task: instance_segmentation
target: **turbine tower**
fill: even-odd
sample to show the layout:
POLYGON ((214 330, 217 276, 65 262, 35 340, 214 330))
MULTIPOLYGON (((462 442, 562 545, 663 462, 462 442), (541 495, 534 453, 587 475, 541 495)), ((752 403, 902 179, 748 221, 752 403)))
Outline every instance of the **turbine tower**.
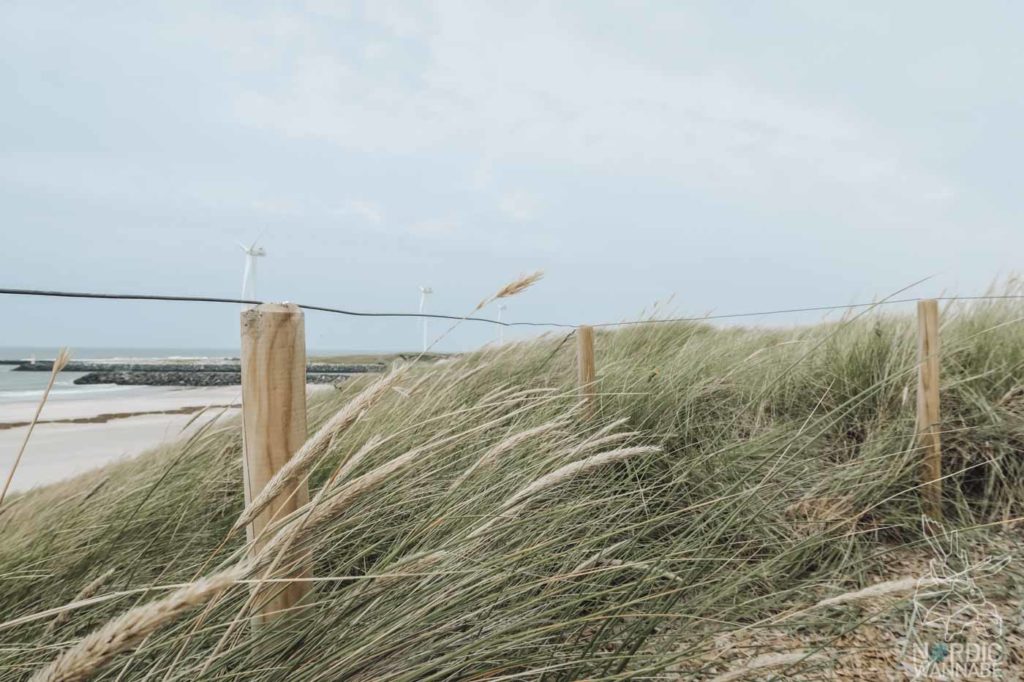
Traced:
POLYGON ((246 255, 246 261, 243 275, 242 290, 241 298, 245 300, 256 300, 256 272, 257 258, 266 256, 265 249, 256 245, 259 238, 256 239, 248 247, 240 243, 238 245, 246 255))
MULTIPOLYGON (((500 324, 503 320, 503 313, 507 308, 507 304, 501 303, 498 307, 498 311, 497 320, 500 324)), ((499 336, 499 344, 503 344, 504 338, 504 325, 499 324, 498 328, 499 336)))
MULTIPOLYGON (((428 286, 420 286, 419 288, 421 293, 419 307, 419 313, 422 315, 425 309, 427 296, 433 293, 433 289, 428 286)), ((428 345, 428 319, 424 317, 422 318, 422 351, 426 352, 428 345)))

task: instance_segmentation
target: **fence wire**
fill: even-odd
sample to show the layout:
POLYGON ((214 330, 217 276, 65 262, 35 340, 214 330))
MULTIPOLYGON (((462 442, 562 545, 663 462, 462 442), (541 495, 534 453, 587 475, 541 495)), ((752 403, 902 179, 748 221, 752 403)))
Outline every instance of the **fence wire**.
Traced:
MULTIPOLYGON (((694 322, 827 311, 848 310, 918 302, 923 300, 956 301, 1017 300, 1024 299, 1024 295, 1008 295, 917 297, 893 299, 882 299, 877 301, 836 305, 800 307, 746 312, 683 317, 658 318, 612 322, 592 323, 590 327, 601 328, 667 323, 694 322)), ((180 302, 246 305, 260 305, 266 301, 224 297, 144 294, 106 293, 10 288, 0 288, 1 295, 105 300, 180 302)), ((465 316, 435 313, 362 311, 300 303, 293 303, 300 309, 354 317, 434 319, 485 323, 505 327, 537 327, 577 329, 584 323, 538 321, 506 321, 470 315, 465 316)))

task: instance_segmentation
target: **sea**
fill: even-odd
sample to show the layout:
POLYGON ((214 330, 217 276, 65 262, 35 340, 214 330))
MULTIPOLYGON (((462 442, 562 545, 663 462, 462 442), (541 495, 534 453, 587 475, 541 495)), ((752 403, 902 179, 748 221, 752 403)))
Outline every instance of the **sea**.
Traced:
MULTIPOLYGON (((170 348, 76 347, 71 349, 72 360, 107 359, 125 360, 138 359, 192 359, 196 360, 238 358, 239 348, 170 348)), ((6 403, 38 400, 42 395, 49 380, 50 372, 14 372, 14 365, 0 364, 0 404, 6 403)), ((74 380, 85 374, 80 372, 60 372, 50 393, 49 400, 59 401, 103 397, 119 397, 131 395, 149 387, 106 385, 75 385, 74 380)), ((58 347, 0 346, 0 361, 13 360, 53 360, 59 351, 58 347)), ((329 356, 350 353, 367 353, 373 351, 362 351, 327 349, 308 349, 307 355, 329 356)))
MULTIPOLYGON (((180 359, 229 358, 238 357, 238 349, 218 348, 137 348, 71 348, 72 359, 80 360, 93 359, 180 359)), ((13 365, 0 364, 0 404, 5 403, 39 400, 49 380, 50 372, 16 372, 13 365)), ((138 392, 139 387, 111 385, 75 385, 73 381, 84 374, 79 372, 63 372, 58 375, 48 399, 57 401, 128 395, 138 392)), ((0 347, 0 360, 53 360, 59 349, 55 347, 0 347)))

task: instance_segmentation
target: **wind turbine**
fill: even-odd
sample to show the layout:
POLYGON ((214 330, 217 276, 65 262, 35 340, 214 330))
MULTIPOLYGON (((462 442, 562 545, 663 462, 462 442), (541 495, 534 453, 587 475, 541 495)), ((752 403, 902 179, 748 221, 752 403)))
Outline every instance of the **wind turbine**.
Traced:
MULTIPOLYGON (((501 303, 498 308, 497 322, 502 323, 503 313, 507 308, 507 304, 501 303)), ((504 325, 499 324, 498 328, 499 334, 499 344, 503 344, 504 336, 504 325)))
POLYGON ((245 300, 256 300, 256 272, 257 258, 266 256, 265 248, 256 246, 259 237, 248 246, 238 242, 238 245, 246 255, 246 261, 243 276, 241 298, 245 300))
MULTIPOLYGON (((422 315, 425 309, 427 296, 433 293, 433 289, 430 287, 421 285, 419 288, 421 293, 419 307, 419 313, 422 315)), ((422 319, 422 348, 423 352, 426 352, 428 345, 428 318, 424 317, 422 319)))

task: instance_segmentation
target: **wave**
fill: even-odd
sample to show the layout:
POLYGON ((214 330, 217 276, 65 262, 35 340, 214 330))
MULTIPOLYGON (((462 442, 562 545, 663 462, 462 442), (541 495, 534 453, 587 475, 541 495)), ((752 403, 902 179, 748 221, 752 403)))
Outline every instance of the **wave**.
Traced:
MULTIPOLYGON (((56 383, 50 392, 50 397, 69 396, 75 396, 100 393, 125 392, 137 387, 113 385, 100 385, 77 388, 63 388, 56 383)), ((41 398, 44 388, 8 390, 0 388, 0 401, 9 401, 27 398, 41 398)))

